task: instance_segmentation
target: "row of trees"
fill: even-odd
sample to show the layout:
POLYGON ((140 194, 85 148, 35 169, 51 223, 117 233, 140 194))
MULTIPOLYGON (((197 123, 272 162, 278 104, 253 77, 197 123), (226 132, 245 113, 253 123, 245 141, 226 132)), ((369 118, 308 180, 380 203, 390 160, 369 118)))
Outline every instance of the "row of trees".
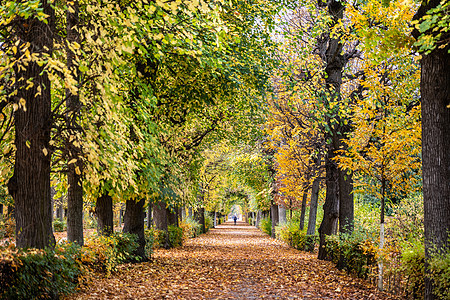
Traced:
POLYGON ((154 203, 155 224, 167 231, 167 222, 181 204, 203 209, 203 195, 209 180, 201 171, 201 150, 226 138, 230 144, 256 135, 261 117, 262 96, 274 63, 269 54, 274 44, 268 34, 273 23, 272 18, 281 3, 260 1, 230 2, 188 1, 77 1, 63 2, 43 1, 5 2, 0 5, 0 53, 1 145, 2 187, 12 196, 16 222, 16 246, 42 248, 54 245, 52 229, 51 187, 55 187, 58 195, 67 194, 68 211, 67 220, 68 239, 83 245, 83 204, 94 203, 100 231, 107 235, 113 230, 112 213, 113 202, 125 202, 124 231, 137 234, 140 238, 139 255, 144 256, 143 217, 144 206, 154 203))
MULTIPOLYGON (((279 55, 284 56, 285 66, 274 78, 275 97, 271 104, 272 114, 267 125, 270 138, 270 146, 274 151, 280 192, 287 197, 281 197, 280 204, 288 206, 290 197, 301 199, 305 193, 311 190, 311 209, 315 214, 316 196, 320 181, 324 183, 325 191, 324 215, 319 230, 320 240, 319 259, 327 259, 325 236, 338 233, 351 233, 353 229, 353 195, 357 192, 373 195, 381 201, 380 228, 380 248, 384 244, 385 203, 415 192, 423 188, 425 209, 425 246, 427 259, 438 251, 448 251, 450 217, 447 172, 448 135, 449 99, 449 57, 448 32, 448 2, 428 1, 421 3, 394 1, 343 2, 339 1, 316 2, 302 1, 295 10, 286 12, 283 45, 279 55)), ((432 284, 427 277, 426 299, 433 299, 432 284)), ((382 290, 382 264, 381 264, 379 286, 382 290)))
MULTIPOLYGON (((306 206, 309 190, 311 211, 315 210, 321 183, 325 186, 324 216, 319 230, 320 238, 319 258, 326 259, 325 236, 338 233, 351 233, 353 229, 353 192, 358 189, 375 195, 381 199, 380 236, 383 240, 384 204, 388 198, 421 188, 421 174, 424 194, 426 250, 429 258, 434 249, 448 249, 448 230, 450 226, 449 145, 448 2, 433 0, 417 3, 410 1, 301 1, 294 4, 281 1, 206 1, 202 0, 121 2, 113 1, 37 1, 1 3, 0 36, 0 128, 2 188, 7 189, 14 200, 17 246, 42 248, 54 244, 51 226, 51 185, 68 198, 68 239, 83 244, 83 204, 94 203, 100 229, 105 235, 112 231, 112 203, 120 201, 126 203, 124 231, 139 235, 143 257, 143 212, 145 205, 153 204, 155 225, 163 230, 176 221, 176 212, 182 205, 197 208, 201 217, 204 209, 226 214, 233 203, 239 202, 245 211, 271 211, 275 226, 279 201, 289 208, 306 206), (266 137, 260 135, 264 126, 266 137)), ((432 282, 427 282, 427 298, 432 298, 432 282)), ((315 231, 311 220, 308 232, 315 231)))

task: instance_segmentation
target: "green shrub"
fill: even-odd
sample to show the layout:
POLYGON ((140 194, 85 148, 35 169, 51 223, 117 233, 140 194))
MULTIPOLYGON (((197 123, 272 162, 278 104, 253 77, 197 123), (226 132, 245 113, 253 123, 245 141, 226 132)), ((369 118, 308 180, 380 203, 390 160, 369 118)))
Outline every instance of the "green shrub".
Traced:
POLYGON ((449 300, 450 298, 450 251, 447 251, 441 254, 433 256, 430 262, 429 267, 430 271, 430 275, 432 278, 435 285, 434 293, 438 296, 438 299, 442 299, 449 300))
POLYGON ((350 235, 343 234, 339 236, 338 235, 326 236, 326 251, 329 256, 329 259, 344 269, 349 273, 352 273, 362 278, 367 278, 372 267, 376 265, 377 249, 376 243, 363 232, 356 230, 350 235))
POLYGON ((181 246, 183 241, 183 233, 181 228, 176 226, 169 225, 168 227, 169 239, 169 247, 172 248, 181 246))
POLYGON ((201 225, 196 221, 191 218, 185 218, 180 224, 180 228, 182 229, 183 233, 183 240, 187 240, 188 238, 192 238, 196 237, 201 234, 201 225))
POLYGON ((183 239, 183 229, 179 227, 170 225, 168 227, 168 232, 154 228, 145 231, 145 235, 148 245, 146 245, 146 252, 148 256, 152 254, 154 249, 161 248, 165 247, 167 236, 168 233, 168 248, 172 248, 177 247, 182 245, 183 239))
POLYGON ((80 247, 75 244, 67 244, 59 245, 54 249, 47 249, 43 250, 33 249, 22 250, 11 247, 1 249, 0 260, 0 284, 2 288, 0 291, 0 298, 5 299, 26 299, 49 298, 56 298, 60 295, 66 295, 75 291, 84 269, 82 265, 80 247))
POLYGON ((272 223, 270 218, 265 218, 260 221, 260 229, 265 233, 269 235, 271 235, 272 229, 272 223))
POLYGON ((116 232, 109 236, 94 235, 87 240, 84 247, 81 248, 82 252, 82 262, 92 270, 106 272, 106 275, 110 275, 112 271, 116 271, 119 264, 129 261, 139 260, 140 259, 133 254, 138 247, 138 238, 136 234, 122 233, 118 233, 116 232))
POLYGON ((208 214, 206 214, 205 217, 205 232, 208 232, 209 229, 214 227, 214 222, 212 217, 208 214))
POLYGON ((157 233, 154 231, 156 230, 152 228, 150 229, 146 229, 144 234, 146 243, 145 246, 145 252, 147 257, 149 258, 153 255, 155 247, 156 249, 157 247, 157 233))
POLYGON ((53 228, 54 232, 62 232, 66 230, 66 222, 62 220, 58 219, 54 219, 56 220, 53 220, 53 228))
POLYGON ((409 244, 408 248, 404 248, 402 252, 401 262, 402 262, 400 269, 403 275, 406 279, 406 289, 412 296, 415 299, 423 298, 424 294, 424 287, 425 267, 424 263, 425 259, 425 254, 424 245, 420 241, 410 244, 409 244))
POLYGON ((305 250, 306 232, 300 230, 298 222, 289 222, 280 225, 276 227, 276 237, 281 240, 282 240, 292 247, 298 250, 305 250))

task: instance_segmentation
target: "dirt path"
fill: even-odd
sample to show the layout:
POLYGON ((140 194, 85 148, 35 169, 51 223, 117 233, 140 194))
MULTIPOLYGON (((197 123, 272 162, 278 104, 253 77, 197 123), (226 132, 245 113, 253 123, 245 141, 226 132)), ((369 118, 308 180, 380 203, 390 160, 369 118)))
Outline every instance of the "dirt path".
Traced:
POLYGON ((334 268, 331 263, 319 261, 313 255, 292 249, 281 242, 272 239, 255 228, 242 223, 235 226, 231 223, 226 223, 202 236, 188 241, 185 246, 176 249, 155 251, 153 262, 122 266, 119 273, 107 279, 97 279, 91 287, 70 299, 396 299, 392 296, 377 292, 375 288, 364 281, 350 277, 334 268))

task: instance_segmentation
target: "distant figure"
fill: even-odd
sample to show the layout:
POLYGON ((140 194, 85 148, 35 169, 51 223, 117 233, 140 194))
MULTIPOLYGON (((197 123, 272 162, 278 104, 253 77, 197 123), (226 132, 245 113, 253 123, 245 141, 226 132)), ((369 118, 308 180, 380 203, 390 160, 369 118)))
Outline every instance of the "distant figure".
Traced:
POLYGON ((237 221, 237 216, 235 215, 233 216, 234 224, 235 226, 237 221))

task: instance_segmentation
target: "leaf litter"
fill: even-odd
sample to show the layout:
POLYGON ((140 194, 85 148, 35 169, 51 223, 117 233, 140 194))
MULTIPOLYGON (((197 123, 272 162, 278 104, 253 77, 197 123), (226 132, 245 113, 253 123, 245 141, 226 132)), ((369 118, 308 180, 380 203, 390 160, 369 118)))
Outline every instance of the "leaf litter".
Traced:
POLYGON ((65 299, 241 299, 400 299, 395 296, 379 291, 369 282, 348 275, 343 271, 336 269, 332 263, 316 259, 316 255, 291 248, 281 241, 272 238, 253 227, 242 222, 235 226, 231 223, 226 223, 197 238, 190 239, 181 247, 167 250, 163 249, 156 250, 151 261, 138 264, 125 264, 120 266, 118 272, 107 278, 90 278, 90 284, 83 287, 80 292, 65 299))

